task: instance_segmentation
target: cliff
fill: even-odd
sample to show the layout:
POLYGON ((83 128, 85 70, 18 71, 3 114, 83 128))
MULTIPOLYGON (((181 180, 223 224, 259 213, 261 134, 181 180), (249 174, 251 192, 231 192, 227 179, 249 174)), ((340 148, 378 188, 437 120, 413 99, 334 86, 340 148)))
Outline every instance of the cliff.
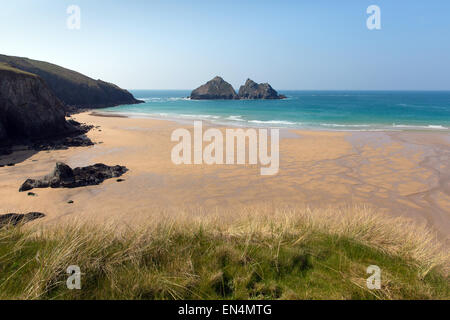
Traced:
POLYGON ((275 90, 267 83, 258 84, 250 79, 247 79, 246 83, 242 86, 241 86, 238 94, 240 99, 282 99, 285 97, 278 94, 276 90, 275 90))
POLYGON ((64 108, 61 102, 53 93, 42 78, 34 74, 22 71, 0 62, 0 145, 5 145, 11 142, 61 136, 65 134, 73 133, 78 130, 66 121, 64 108))
POLYGON ((113 84, 99 80, 92 79, 80 73, 49 63, 25 58, 0 55, 0 62, 8 65, 14 68, 40 76, 64 105, 80 108, 94 108, 114 106, 122 104, 134 104, 142 102, 134 98, 132 94, 125 90, 113 84))
POLYGON ((190 98, 194 100, 209 100, 224 99, 228 100, 235 99, 239 99, 235 91, 232 86, 221 78, 217 76, 213 79, 207 82, 207 83, 192 91, 190 98))

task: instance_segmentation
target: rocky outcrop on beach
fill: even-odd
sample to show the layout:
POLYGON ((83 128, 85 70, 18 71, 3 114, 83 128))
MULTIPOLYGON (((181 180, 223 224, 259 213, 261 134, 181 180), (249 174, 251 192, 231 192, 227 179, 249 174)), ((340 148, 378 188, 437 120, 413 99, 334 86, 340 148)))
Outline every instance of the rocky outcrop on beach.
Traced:
POLYGON ((277 91, 272 88, 270 84, 264 83, 259 84, 248 78, 246 82, 243 86, 241 86, 238 94, 240 99, 281 99, 285 96, 280 96, 277 91))
POLYGON ((71 110, 79 108, 92 108, 107 107, 125 104, 134 104, 144 102, 135 99, 131 93, 111 83, 100 80, 94 80, 80 73, 46 62, 34 60, 26 58, 0 55, 0 62, 22 71, 37 75, 43 79, 51 90, 61 102, 71 110))
POLYGON ((37 188, 74 188, 101 184, 104 180, 119 177, 128 171, 126 167, 117 165, 115 166, 109 166, 102 164, 97 164, 90 166, 77 168, 73 169, 64 163, 58 162, 52 173, 41 179, 27 179, 22 185, 19 190, 21 192, 28 191, 37 188))
POLYGON ((11 213, 0 215, 0 228, 5 226, 8 225, 16 226, 20 223, 25 223, 41 218, 45 217, 45 214, 37 212, 29 212, 31 213, 23 214, 11 213))
POLYGON ((60 150, 67 149, 71 147, 86 147, 95 145, 85 134, 95 127, 94 126, 80 123, 72 119, 68 119, 67 122, 72 125, 77 129, 76 133, 72 135, 66 136, 60 138, 58 137, 50 139, 39 139, 32 142, 28 145, 30 149, 39 151, 48 150, 60 150))
POLYGON ((16 69, 0 63, 0 145, 5 145, 12 141, 20 141, 42 139, 78 133, 77 127, 66 121, 64 108, 61 102, 48 87, 42 78, 36 75, 16 69))
POLYGON ((196 89, 192 91, 190 98, 194 100, 220 100, 218 99, 229 100, 238 99, 237 95, 231 84, 225 81, 220 77, 217 76, 203 85, 196 89))

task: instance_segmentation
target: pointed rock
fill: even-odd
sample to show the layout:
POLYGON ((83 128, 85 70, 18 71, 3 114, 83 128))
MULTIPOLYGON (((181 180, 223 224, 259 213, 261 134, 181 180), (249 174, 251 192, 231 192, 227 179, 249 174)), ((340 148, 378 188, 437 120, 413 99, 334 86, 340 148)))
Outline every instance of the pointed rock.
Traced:
POLYGON ((239 92, 239 98, 242 99, 282 99, 285 97, 278 94, 278 92, 271 87, 270 84, 266 83, 258 84, 251 79, 247 79, 245 85, 241 86, 239 92))
POLYGON ((233 88, 229 83, 225 81, 220 77, 218 76, 193 91, 192 92, 190 98, 194 100, 213 100, 222 99, 229 100, 238 99, 238 96, 233 88))

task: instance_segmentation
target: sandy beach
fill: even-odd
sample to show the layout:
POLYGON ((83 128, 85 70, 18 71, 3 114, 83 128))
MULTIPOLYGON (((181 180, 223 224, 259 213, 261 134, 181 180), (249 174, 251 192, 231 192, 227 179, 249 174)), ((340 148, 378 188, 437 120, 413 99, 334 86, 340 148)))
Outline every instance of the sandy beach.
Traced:
POLYGON ((128 222, 138 217, 145 219, 150 212, 157 210, 188 209, 210 211, 221 211, 246 206, 285 207, 296 206, 323 207, 349 205, 369 205, 394 216, 406 216, 427 224, 448 244, 450 237, 450 137, 447 132, 350 132, 283 130, 280 143, 280 169, 278 174, 273 176, 260 176, 258 165, 174 165, 171 160, 171 150, 176 143, 170 140, 171 133, 178 128, 192 129, 192 124, 160 120, 97 116, 88 112, 73 116, 76 121, 97 126, 87 134, 95 146, 36 152, 19 150, 10 155, 0 158, 0 164, 15 162, 16 166, 0 168, 0 206, 4 212, 19 212, 40 211, 48 216, 39 223, 58 222, 68 218, 84 219, 88 217, 100 221, 112 218, 128 222), (20 185, 28 178, 36 178, 51 173, 56 161, 62 161, 73 167, 102 163, 109 165, 124 164, 129 170, 120 183, 115 179, 108 179, 102 185, 71 189, 33 189, 37 197, 18 192, 20 185))

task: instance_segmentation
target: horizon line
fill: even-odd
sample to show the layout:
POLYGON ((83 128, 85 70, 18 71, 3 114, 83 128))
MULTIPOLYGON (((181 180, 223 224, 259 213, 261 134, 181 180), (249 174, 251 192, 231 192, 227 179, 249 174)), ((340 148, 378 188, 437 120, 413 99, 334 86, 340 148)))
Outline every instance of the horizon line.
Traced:
MULTIPOLYGON (((275 89, 280 92, 283 91, 366 91, 379 92, 383 91, 398 92, 436 92, 450 92, 450 89, 275 89)), ((150 88, 152 89, 146 88, 126 88, 126 90, 133 90, 137 91, 137 90, 160 91, 192 91, 196 89, 194 89, 164 88, 150 88)))

